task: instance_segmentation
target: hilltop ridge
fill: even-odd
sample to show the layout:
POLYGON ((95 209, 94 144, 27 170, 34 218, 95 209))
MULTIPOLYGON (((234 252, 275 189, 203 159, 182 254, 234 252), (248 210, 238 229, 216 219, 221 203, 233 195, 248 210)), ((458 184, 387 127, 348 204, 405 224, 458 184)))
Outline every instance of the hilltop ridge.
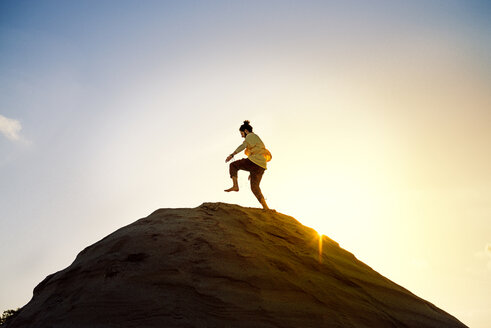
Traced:
POLYGON ((379 274, 326 236, 319 236, 315 230, 304 226, 292 217, 276 212, 223 203, 205 203, 195 208, 160 209, 145 217, 118 230, 80 252, 73 263, 65 269, 46 277, 34 290, 33 298, 6 327, 32 327, 272 327, 467 327, 454 317, 379 274))

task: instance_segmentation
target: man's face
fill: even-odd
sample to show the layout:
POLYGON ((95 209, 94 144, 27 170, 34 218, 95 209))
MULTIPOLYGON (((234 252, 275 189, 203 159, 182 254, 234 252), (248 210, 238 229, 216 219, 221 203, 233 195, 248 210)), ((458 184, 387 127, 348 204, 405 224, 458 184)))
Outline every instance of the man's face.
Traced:
POLYGON ((246 133, 244 131, 240 131, 242 137, 245 138, 246 137, 246 133))

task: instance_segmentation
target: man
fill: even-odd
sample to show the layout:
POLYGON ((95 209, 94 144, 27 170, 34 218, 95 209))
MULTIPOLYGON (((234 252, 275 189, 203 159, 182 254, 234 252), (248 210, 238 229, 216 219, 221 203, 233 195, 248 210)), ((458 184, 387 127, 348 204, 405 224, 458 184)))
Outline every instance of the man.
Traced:
POLYGON ((226 192, 235 191, 239 191, 238 180, 238 170, 243 170, 251 172, 249 178, 252 191, 262 206, 265 211, 269 209, 259 186, 261 180, 264 172, 267 168, 267 163, 271 158, 271 154, 265 147, 261 139, 254 133, 249 121, 245 120, 243 125, 239 129, 241 135, 245 140, 234 152, 227 157, 225 162, 229 162, 235 155, 245 149, 245 152, 248 158, 237 160, 231 163, 229 168, 230 176, 233 182, 233 186, 230 188, 225 190, 226 192))

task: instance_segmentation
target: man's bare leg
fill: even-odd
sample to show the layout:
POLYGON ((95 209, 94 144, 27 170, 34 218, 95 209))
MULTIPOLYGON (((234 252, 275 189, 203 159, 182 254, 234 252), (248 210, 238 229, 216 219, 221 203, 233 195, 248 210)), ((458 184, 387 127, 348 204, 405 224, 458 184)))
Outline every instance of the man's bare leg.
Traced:
POLYGON ((223 191, 229 192, 232 191, 239 191, 238 180, 237 176, 233 177, 232 178, 233 182, 233 186, 230 188, 223 191))
POLYGON ((263 197, 260 201, 261 204, 264 210, 269 210, 269 208, 264 198, 263 197))

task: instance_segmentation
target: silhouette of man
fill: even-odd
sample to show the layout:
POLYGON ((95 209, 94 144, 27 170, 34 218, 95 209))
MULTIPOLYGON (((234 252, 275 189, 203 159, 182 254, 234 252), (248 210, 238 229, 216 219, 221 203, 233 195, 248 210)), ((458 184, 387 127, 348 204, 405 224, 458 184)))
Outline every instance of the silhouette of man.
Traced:
POLYGON ((267 163, 271 158, 271 154, 265 147, 259 136, 254 133, 249 121, 246 120, 239 128, 241 135, 245 140, 235 151, 226 158, 225 163, 229 162, 235 155, 245 149, 245 154, 249 157, 231 162, 229 168, 230 176, 233 182, 233 186, 230 188, 225 190, 226 192, 235 191, 239 191, 238 180, 238 170, 243 170, 251 172, 249 178, 252 191, 262 206, 265 211, 269 209, 259 186, 261 180, 265 170, 267 169, 267 163))

